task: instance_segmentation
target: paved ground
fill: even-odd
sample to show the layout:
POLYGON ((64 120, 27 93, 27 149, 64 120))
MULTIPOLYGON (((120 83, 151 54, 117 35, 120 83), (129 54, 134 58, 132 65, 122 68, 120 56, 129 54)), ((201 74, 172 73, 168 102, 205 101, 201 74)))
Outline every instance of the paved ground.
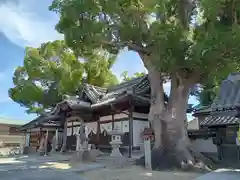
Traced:
POLYGON ((240 178, 240 169, 233 169, 235 170, 229 169, 219 169, 215 171, 207 174, 196 179, 197 180, 239 180, 240 178))
POLYGON ((95 163, 88 164, 76 163, 75 164, 69 163, 69 156, 64 156, 58 155, 60 156, 41 157, 37 156, 32 156, 28 157, 24 156, 20 156, 16 158, 0 158, 0 179, 9 180, 64 180, 68 179, 75 180, 82 180, 83 178, 75 172, 84 172, 98 168, 104 167, 103 165, 95 163))
POLYGON ((69 179, 74 180, 83 180, 83 178, 75 173, 59 172, 55 173, 53 170, 39 169, 32 170, 34 169, 31 170, 20 170, 10 171, 0 172, 0 179, 5 180, 65 180, 69 179))
POLYGON ((122 167, 116 167, 111 158, 107 157, 103 157, 98 160, 94 163, 86 163, 72 162, 68 160, 71 159, 71 156, 63 156, 58 154, 46 157, 34 156, 25 157, 27 156, 20 156, 16 158, 0 158, 0 179, 9 180, 64 180, 68 179, 75 180, 139 180, 240 180, 240 170, 219 170, 205 175, 200 173, 178 172, 172 172, 174 171, 167 172, 153 171, 149 171, 138 166, 135 166, 130 163, 128 163, 122 167))
POLYGON ((111 168, 98 169, 90 172, 91 171, 82 174, 81 173, 82 177, 88 180, 193 180, 198 177, 204 174, 199 173, 179 172, 168 171, 170 172, 153 171, 149 171, 142 168, 138 166, 127 166, 129 167, 115 169, 111 168))

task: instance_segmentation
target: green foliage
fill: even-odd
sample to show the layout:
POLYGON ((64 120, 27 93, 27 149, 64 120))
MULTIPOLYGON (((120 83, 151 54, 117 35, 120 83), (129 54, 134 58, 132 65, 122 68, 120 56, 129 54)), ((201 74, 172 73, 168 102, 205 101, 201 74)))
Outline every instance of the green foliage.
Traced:
POLYGON ((197 97, 199 101, 201 106, 211 106, 211 105, 213 102, 217 94, 219 89, 217 85, 217 87, 213 85, 204 85, 200 91, 197 95, 197 97))
POLYGON ((55 41, 42 44, 39 48, 32 48, 30 47, 26 48, 25 56, 23 65, 17 68, 14 73, 13 79, 14 87, 9 90, 9 95, 14 101, 27 108, 27 113, 40 113, 55 106, 58 102, 62 100, 63 95, 75 95, 77 90, 79 89, 82 84, 82 80, 84 73, 86 76, 87 82, 98 86, 109 86, 118 83, 117 78, 111 73, 110 69, 115 60, 113 56, 108 56, 97 53, 91 55, 91 59, 80 62, 78 58, 74 54, 65 44, 64 41, 55 41))
POLYGON ((116 58, 116 56, 114 55, 112 55, 103 51, 99 51, 101 52, 92 53, 94 54, 90 56, 88 60, 85 61, 84 66, 85 72, 87 72, 87 82, 90 84, 102 87, 109 87, 118 84, 118 80, 117 78, 110 70, 115 62, 116 58))
POLYGON ((65 35, 67 44, 78 54, 85 53, 91 50, 102 48, 112 53, 117 54, 122 48, 126 47, 139 53, 145 64, 149 63, 167 76, 174 76, 183 79, 191 80, 196 83, 200 83, 204 84, 208 81, 238 69, 240 53, 239 49, 240 43, 240 28, 239 24, 240 4, 238 1, 230 0, 204 0, 198 1, 180 0, 117 0, 113 1, 107 0, 54 0, 49 9, 56 12, 60 15, 60 20, 56 26, 57 30, 65 35), (144 59, 145 55, 151 58, 144 59), (195 25, 193 19, 198 22, 195 25))
POLYGON ((127 71, 124 71, 120 76, 123 82, 124 81, 128 81, 134 78, 141 77, 145 75, 145 73, 143 72, 137 72, 132 75, 134 76, 129 77, 131 76, 129 76, 127 71))

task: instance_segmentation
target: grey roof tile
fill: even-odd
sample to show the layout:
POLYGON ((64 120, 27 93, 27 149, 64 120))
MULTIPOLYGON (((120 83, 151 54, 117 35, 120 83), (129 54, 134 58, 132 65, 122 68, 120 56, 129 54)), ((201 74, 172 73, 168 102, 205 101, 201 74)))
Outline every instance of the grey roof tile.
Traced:
POLYGON ((236 124, 238 122, 238 118, 237 118, 233 116, 215 116, 209 115, 211 116, 208 116, 202 121, 200 123, 201 126, 212 126, 223 125, 236 124))

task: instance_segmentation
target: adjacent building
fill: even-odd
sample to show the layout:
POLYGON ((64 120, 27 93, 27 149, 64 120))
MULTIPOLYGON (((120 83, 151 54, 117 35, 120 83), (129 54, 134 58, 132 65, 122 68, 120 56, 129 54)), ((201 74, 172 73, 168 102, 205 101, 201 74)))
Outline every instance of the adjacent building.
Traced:
POLYGON ((239 141, 238 140, 237 135, 239 127, 239 118, 240 96, 240 73, 233 73, 228 76, 228 78, 221 83, 220 91, 212 105, 208 108, 202 111, 201 110, 194 114, 198 118, 199 124, 200 129, 206 129, 216 134, 213 139, 213 143, 217 146, 218 159, 220 160, 232 162, 240 161, 239 141))
POLYGON ((20 130, 21 126, 27 122, 25 121, 15 120, 3 118, 0 117, 0 146, 3 147, 18 147, 24 143, 25 139, 24 133, 20 130))

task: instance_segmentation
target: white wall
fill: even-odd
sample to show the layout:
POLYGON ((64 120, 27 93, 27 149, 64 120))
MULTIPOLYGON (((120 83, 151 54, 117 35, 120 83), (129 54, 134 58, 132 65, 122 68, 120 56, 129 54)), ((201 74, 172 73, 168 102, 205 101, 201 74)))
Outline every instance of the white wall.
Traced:
POLYGON ((134 120, 133 123, 133 145, 134 147, 142 145, 140 144, 143 143, 143 138, 142 140, 141 133, 143 132, 144 128, 145 128, 149 127, 149 123, 148 121, 134 120))
POLYGON ((203 139, 197 139, 192 141, 192 143, 193 147, 197 149, 200 152, 215 153, 217 153, 217 146, 214 144, 213 143, 212 138, 209 138, 205 140, 203 139))
MULTIPOLYGON (((142 143, 141 133, 145 127, 149 127, 149 125, 148 121, 137 120, 133 120, 133 146, 140 146, 141 141, 142 143)), ((114 122, 114 126, 118 126, 121 132, 129 132, 129 126, 128 115, 125 113, 128 113, 127 111, 124 113, 116 114, 114 115, 114 119, 116 120, 121 119, 125 119, 120 121, 114 122)), ((89 123, 86 123, 86 129, 87 133, 91 133, 91 129, 96 135, 97 131, 97 122, 93 122, 89 123)), ((110 123, 106 123, 100 124, 100 129, 102 133, 105 129, 107 132, 111 132, 112 130, 112 122, 108 122, 110 123)), ((140 118, 146 118, 146 120, 148 116, 147 114, 137 113, 136 114, 134 111, 133 116, 135 119, 140 118)), ((105 116, 100 118, 100 122, 112 120, 112 116, 110 114, 109 116, 105 116)), ((72 134, 72 122, 69 122, 67 132, 68 136, 71 136, 72 134)), ((78 117, 71 117, 67 119, 69 120, 73 119, 77 119, 80 121, 78 122, 74 122, 74 125, 79 125, 80 127, 80 123, 81 119, 78 117)), ((79 127, 74 127, 73 134, 74 134, 79 131, 79 127)))
MULTIPOLYGON (((126 133, 124 132, 129 132, 129 126, 128 122, 129 123, 127 119, 126 120, 118 121, 119 122, 114 122, 114 126, 116 127, 117 125, 120 131, 126 133)), ((105 129, 107 132, 111 132, 112 130, 112 122, 107 123, 101 124, 100 125, 101 132, 103 132, 105 129)))

